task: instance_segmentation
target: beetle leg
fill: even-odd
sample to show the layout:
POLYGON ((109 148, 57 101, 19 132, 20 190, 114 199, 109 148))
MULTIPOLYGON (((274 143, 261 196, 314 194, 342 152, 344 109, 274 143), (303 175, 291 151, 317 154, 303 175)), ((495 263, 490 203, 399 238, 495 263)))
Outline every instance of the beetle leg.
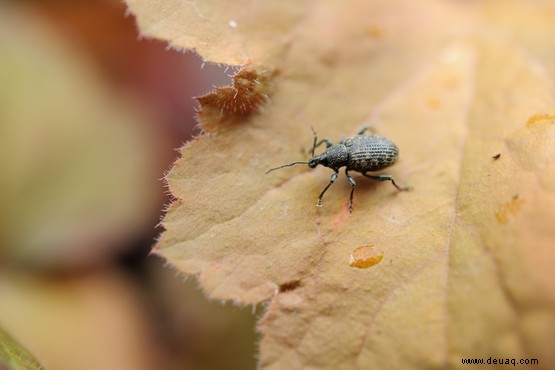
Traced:
POLYGON ((315 145, 315 148, 319 146, 324 143, 326 143, 326 148, 332 147, 333 143, 330 139, 324 139, 322 140, 315 145))
POLYGON ((350 199, 349 207, 349 211, 350 213, 352 212, 353 204, 353 196, 356 184, 356 183, 353 177, 349 175, 348 171, 346 168, 345 172, 348 181, 351 186, 350 199))
POLYGON ((330 180, 330 181, 327 185, 322 191, 319 196, 318 203, 317 201, 317 206, 320 207, 322 206, 322 198, 324 194, 333 183, 334 183, 338 176, 338 171, 337 169, 333 170, 336 171, 331 175, 330 180))
POLYGON ((326 143, 326 148, 328 148, 333 145, 333 144, 330 139, 324 139, 317 143, 317 134, 313 127, 311 127, 312 131, 313 131, 314 139, 312 151, 312 157, 314 157, 314 154, 316 147, 320 146, 322 143, 326 143))
POLYGON ((400 191, 407 191, 411 189, 411 187, 401 187, 397 185, 394 179, 391 175, 371 175, 364 173, 363 174, 363 175, 369 178, 379 181, 391 181, 394 186, 400 191))
POLYGON ((358 135, 362 135, 367 131, 369 130, 372 134, 375 133, 375 129, 371 127, 367 126, 363 127, 357 134, 358 135))

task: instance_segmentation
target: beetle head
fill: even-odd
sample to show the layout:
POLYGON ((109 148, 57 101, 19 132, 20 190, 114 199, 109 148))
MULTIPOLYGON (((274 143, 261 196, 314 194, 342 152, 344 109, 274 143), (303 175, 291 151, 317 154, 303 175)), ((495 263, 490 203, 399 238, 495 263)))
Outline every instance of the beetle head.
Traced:
POLYGON ((308 165, 311 168, 315 168, 319 163, 320 165, 320 159, 318 157, 314 157, 310 159, 309 158, 308 165))
POLYGON ((319 165, 327 166, 328 164, 328 159, 324 152, 324 154, 323 154, 310 158, 308 162, 308 165, 310 168, 314 168, 319 165))

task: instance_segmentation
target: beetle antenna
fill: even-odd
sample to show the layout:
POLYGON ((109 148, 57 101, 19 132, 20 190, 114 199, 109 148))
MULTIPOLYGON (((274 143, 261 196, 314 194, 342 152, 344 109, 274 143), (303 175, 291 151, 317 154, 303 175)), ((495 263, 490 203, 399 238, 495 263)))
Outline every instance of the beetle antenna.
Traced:
POLYGON ((312 157, 314 157, 315 150, 317 141, 317 134, 314 128, 311 125, 311 128, 314 134, 314 139, 312 151, 312 157))
POLYGON ((285 167, 289 167, 298 164, 308 164, 308 161, 296 161, 298 162, 294 162, 280 166, 268 170, 264 173, 267 174, 275 170, 280 169, 285 167))

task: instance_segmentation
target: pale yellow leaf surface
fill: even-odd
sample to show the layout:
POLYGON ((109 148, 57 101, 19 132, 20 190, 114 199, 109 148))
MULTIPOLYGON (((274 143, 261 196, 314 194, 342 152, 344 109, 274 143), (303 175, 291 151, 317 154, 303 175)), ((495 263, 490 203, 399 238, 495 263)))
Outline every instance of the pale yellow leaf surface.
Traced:
POLYGON ((414 1, 296 2, 296 10, 275 11, 276 2, 237 2, 222 7, 215 1, 168 1, 128 0, 143 33, 168 40, 176 48, 196 48, 206 59, 233 64, 245 53, 252 69, 276 72, 270 80, 272 94, 259 113, 239 117, 204 106, 199 119, 208 132, 187 145, 166 180, 176 200, 169 208, 156 252, 185 274, 196 275, 209 297, 244 304, 269 303, 261 322, 260 365, 266 369, 397 369, 472 368, 460 362, 464 358, 537 359, 544 370, 555 366, 552 344, 555 339, 555 227, 555 105, 553 21, 538 15, 555 12, 552 3, 515 1, 503 2, 414 1), (265 175, 266 169, 296 160, 306 160, 312 139, 310 126, 336 142, 342 134, 352 136, 365 124, 394 141, 400 148, 400 161, 384 171, 414 191, 398 193, 389 183, 376 183, 357 175, 353 214, 347 210, 350 187, 342 174, 325 195, 322 208, 315 207, 318 195, 333 171, 323 168, 290 167, 265 175), (360 247, 376 249, 366 256, 380 258, 353 266, 352 259, 363 251, 360 247), (222 31, 226 19, 236 20, 237 29, 222 31), (276 32, 262 42, 261 35, 276 32), (286 30, 273 26, 290 23, 286 30), (264 8, 273 16, 260 16, 264 8))

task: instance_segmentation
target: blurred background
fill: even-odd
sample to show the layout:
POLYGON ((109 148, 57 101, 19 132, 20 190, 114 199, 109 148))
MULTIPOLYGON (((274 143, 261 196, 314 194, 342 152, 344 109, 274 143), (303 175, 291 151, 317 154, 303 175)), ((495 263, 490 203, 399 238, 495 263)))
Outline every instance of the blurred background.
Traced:
POLYGON ((200 131, 194 116, 197 104, 193 97, 209 92, 213 87, 231 83, 222 67, 204 65, 198 55, 168 50, 163 42, 139 39, 134 19, 126 13, 125 3, 111 0, 44 1, 1 1, 0 7, 0 369, 33 368, 6 356, 5 348, 20 343, 47 369, 255 369, 255 350, 257 339, 254 326, 257 314, 251 307, 243 308, 207 301, 193 279, 186 280, 149 253, 161 231, 157 226, 164 208, 169 202, 161 178, 180 154, 175 150, 200 131))

